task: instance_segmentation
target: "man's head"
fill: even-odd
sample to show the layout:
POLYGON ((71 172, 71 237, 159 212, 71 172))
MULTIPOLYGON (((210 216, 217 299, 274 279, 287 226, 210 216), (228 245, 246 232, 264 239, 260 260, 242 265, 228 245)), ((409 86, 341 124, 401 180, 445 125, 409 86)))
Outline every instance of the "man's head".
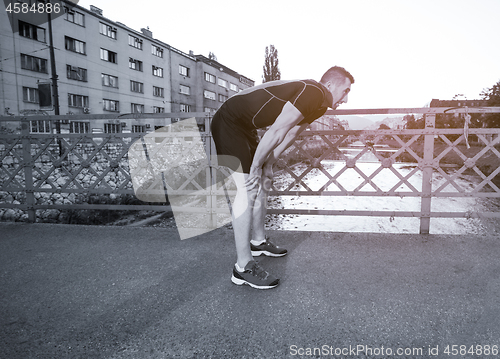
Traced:
POLYGON ((348 99, 348 94, 350 91, 351 85, 355 82, 353 77, 348 71, 343 68, 338 66, 334 66, 327 71, 322 77, 320 81, 324 86, 328 88, 333 97, 333 101, 332 108, 334 109, 338 107, 341 103, 347 103, 348 99))

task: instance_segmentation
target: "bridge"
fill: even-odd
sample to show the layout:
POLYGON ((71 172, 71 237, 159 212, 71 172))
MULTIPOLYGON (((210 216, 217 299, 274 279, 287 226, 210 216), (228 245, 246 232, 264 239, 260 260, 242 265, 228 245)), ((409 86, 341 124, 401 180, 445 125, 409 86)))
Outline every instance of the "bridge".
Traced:
POLYGON ((258 258, 265 268, 280 278, 280 286, 268 291, 259 291, 246 286, 240 287, 231 283, 230 277, 235 258, 233 232, 226 228, 220 228, 198 237, 181 241, 176 228, 95 226, 36 223, 2 223, 0 227, 0 301, 0 358, 248 358, 275 359, 300 357, 293 349, 327 347, 333 350, 361 346, 359 351, 330 357, 372 358, 397 356, 397 349, 403 349, 401 358, 446 358, 445 350, 468 352, 454 357, 495 358, 499 344, 500 248, 498 235, 440 235, 274 231, 268 233, 276 243, 287 248, 290 254, 281 258, 258 258), (375 355, 368 350, 382 347, 394 350, 391 356, 375 355), (485 349, 492 354, 483 355, 485 349))
MULTIPOLYGON (((210 155, 210 133, 197 131, 178 133, 162 132, 141 142, 146 133, 64 133, 64 122, 59 133, 32 133, 33 121, 49 121, 48 129, 63 118, 31 117, 0 119, 15 124, 12 130, 0 134, 1 208, 24 211, 26 223, 0 222, 0 255, 0 357, 15 358, 91 357, 96 358, 293 358, 299 356, 404 357, 408 358, 493 357, 499 354, 499 235, 460 235, 268 231, 274 241, 290 250, 286 257, 258 259, 282 281, 277 288, 266 292, 232 285, 229 274, 234 263, 233 230, 218 226, 227 212, 226 195, 232 189, 218 181, 221 171, 207 154, 206 166, 186 166, 184 174, 179 170, 176 182, 162 180, 162 188, 170 195, 188 196, 199 190, 198 202, 189 201, 180 206, 181 212, 203 218, 196 225, 204 224, 210 230, 183 242, 177 228, 121 227, 34 223, 43 211, 62 209, 137 209, 172 210, 164 203, 111 203, 123 196, 135 196, 128 156, 132 145, 140 141, 142 149, 160 149, 170 141, 194 156, 201 153, 195 140, 198 135, 210 155)), ((442 213, 430 210, 432 200, 443 196, 497 199, 499 195, 494 179, 499 170, 493 167, 486 174, 479 161, 486 155, 497 157, 498 129, 470 129, 468 134, 476 136, 474 156, 463 147, 467 135, 463 129, 434 129, 434 116, 448 109, 368 110, 372 113, 426 113, 426 126, 424 130, 332 131, 304 133, 278 166, 279 176, 288 180, 275 183, 273 195, 306 198, 351 196, 357 198, 396 198, 401 196, 421 199, 420 211, 409 213, 394 211, 350 212, 362 219, 368 216, 415 216, 421 223, 420 233, 427 233, 431 218, 470 216, 497 218, 499 213, 442 213), (352 137, 362 143, 357 155, 348 157, 338 149, 352 137), (343 183, 340 170, 357 172, 362 182, 350 187, 343 183), (398 159, 403 153, 415 163, 409 172, 399 174, 398 159), (463 187, 458 177, 467 171, 477 175, 474 187, 463 187), (396 180, 387 189, 376 178, 389 170, 396 180), (326 181, 311 186, 307 179, 314 172, 322 174, 326 181), (460 160, 453 169, 447 168, 443 160, 450 153, 460 160), (367 155, 376 160, 368 174, 360 162, 367 155), (394 150, 383 153, 377 146, 390 137, 394 150), (331 172, 327 163, 333 157, 338 172, 331 172), (319 143, 326 149, 319 155, 311 149, 319 143), (413 185, 412 175, 424 179, 420 187, 413 185), (420 140, 425 152, 421 153, 413 148, 420 140), (437 155, 433 148, 435 144, 446 148, 437 155), (436 173, 444 179, 436 187, 436 173)), ((273 213, 299 213, 305 216, 319 213, 305 208, 273 208, 273 213)), ((205 114, 197 114, 197 125, 209 124, 205 114)), ((318 209, 324 216, 346 215, 340 212, 318 209)), ((88 122, 90 115, 76 115, 71 120, 88 122)), ((148 152, 149 160, 158 152, 148 152)), ((131 121, 142 121, 129 115, 131 121)))

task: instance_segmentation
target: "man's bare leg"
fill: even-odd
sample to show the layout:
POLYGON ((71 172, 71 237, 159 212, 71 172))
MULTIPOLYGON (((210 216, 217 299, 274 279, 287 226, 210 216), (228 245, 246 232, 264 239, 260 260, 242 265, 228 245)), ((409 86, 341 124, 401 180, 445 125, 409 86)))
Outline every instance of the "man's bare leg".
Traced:
POLYGON ((265 240, 265 220, 267 212, 267 203, 268 189, 262 185, 262 189, 257 196, 253 207, 252 230, 252 239, 256 242, 261 242, 265 240))
POLYGON ((287 250, 275 245, 266 238, 265 231, 265 222, 267 211, 267 199, 269 191, 271 190, 272 178, 262 176, 261 190, 258 194, 253 207, 252 228, 251 252, 253 256, 258 256, 263 254, 267 256, 276 257, 280 257, 287 254, 287 250))
POLYGON ((232 208, 233 229, 234 231, 237 256, 237 263, 240 268, 245 268, 246 264, 253 259, 250 248, 251 232, 254 202, 257 190, 248 191, 245 185, 245 181, 248 175, 240 172, 233 172, 232 177, 236 184, 237 188, 237 193, 233 201, 232 208))
POLYGON ((234 199, 232 207, 233 221, 233 226, 237 255, 237 262, 233 269, 231 280, 235 285, 248 285, 254 288, 261 289, 268 289, 276 287, 279 283, 279 279, 265 271, 253 258, 250 243, 251 228, 252 222, 254 201, 258 191, 258 187, 249 191, 245 184, 248 174, 238 173, 234 173, 233 176, 237 186, 237 194, 234 199))

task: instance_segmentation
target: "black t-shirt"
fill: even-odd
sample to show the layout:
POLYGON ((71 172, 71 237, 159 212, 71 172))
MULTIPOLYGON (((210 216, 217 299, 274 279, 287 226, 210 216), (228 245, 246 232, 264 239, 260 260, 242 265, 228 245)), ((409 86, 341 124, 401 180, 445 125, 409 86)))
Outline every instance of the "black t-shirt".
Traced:
POLYGON ((331 94, 325 86, 313 80, 297 80, 283 81, 279 80, 265 83, 244 90, 230 98, 222 105, 220 111, 224 111, 238 125, 248 128, 260 128, 272 125, 281 112, 286 102, 291 102, 301 113, 304 117, 300 124, 307 123, 311 123, 325 113, 328 107, 324 107, 325 100, 331 108, 333 100, 331 94))

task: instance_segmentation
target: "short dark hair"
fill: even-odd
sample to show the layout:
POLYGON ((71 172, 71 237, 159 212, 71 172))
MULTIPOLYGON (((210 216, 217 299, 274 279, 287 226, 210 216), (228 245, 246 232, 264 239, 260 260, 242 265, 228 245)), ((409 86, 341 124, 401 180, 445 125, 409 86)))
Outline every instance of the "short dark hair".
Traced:
POLYGON ((353 77, 345 68, 337 66, 333 66, 335 67, 332 67, 327 71, 325 73, 322 77, 320 81, 321 83, 325 84, 329 81, 332 80, 335 82, 343 79, 348 78, 353 85, 355 81, 353 77))

